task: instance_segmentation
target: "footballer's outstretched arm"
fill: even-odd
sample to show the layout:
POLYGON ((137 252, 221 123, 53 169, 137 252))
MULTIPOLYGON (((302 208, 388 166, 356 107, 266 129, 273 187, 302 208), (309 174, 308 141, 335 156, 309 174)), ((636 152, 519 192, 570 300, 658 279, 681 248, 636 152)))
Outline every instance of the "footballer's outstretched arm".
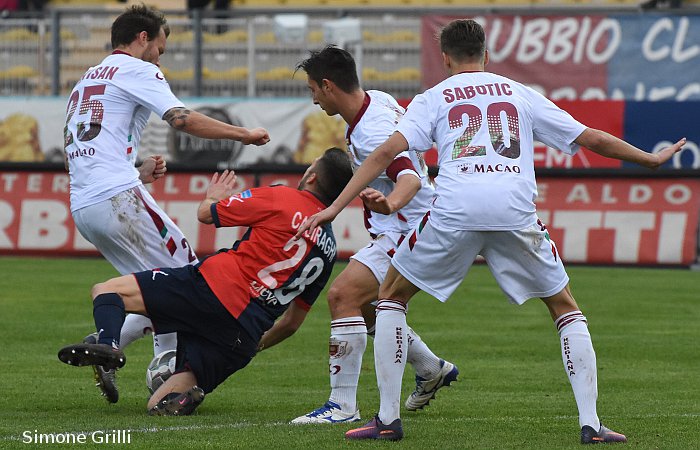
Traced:
POLYGON ((315 214, 304 221, 295 234, 295 238, 300 238, 305 231, 314 229, 319 226, 332 221, 370 182, 378 177, 391 163, 398 154, 408 149, 408 142, 400 132, 394 132, 388 139, 369 155, 357 170, 342 192, 329 207, 315 214))
POLYGON ((269 133, 264 128, 256 128, 250 129, 229 124, 220 121, 193 110, 183 107, 175 107, 167 111, 162 118, 172 127, 198 137, 212 139, 227 139, 239 141, 245 144, 263 145, 270 141, 269 133))
POLYGON ((606 132, 596 129, 588 128, 576 138, 575 143, 585 147, 605 157, 622 160, 635 163, 648 168, 654 169, 659 167, 665 163, 676 153, 682 149, 686 142, 686 138, 682 138, 674 144, 661 150, 656 153, 648 153, 606 132))
POLYGON ((264 333, 258 345, 258 351, 271 347, 281 342, 291 336, 297 331, 304 321, 307 315, 308 311, 302 307, 298 305, 296 300, 291 302, 290 306, 280 318, 275 322, 271 328, 264 333))

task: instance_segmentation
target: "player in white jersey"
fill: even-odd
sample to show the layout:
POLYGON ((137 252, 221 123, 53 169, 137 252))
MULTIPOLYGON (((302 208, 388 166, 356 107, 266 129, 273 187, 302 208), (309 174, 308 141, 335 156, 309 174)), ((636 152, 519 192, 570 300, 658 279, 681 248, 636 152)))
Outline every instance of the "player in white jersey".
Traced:
POLYGON ((436 199, 430 211, 399 248, 380 290, 376 322, 375 359, 380 395, 380 411, 366 426, 345 433, 348 439, 401 439, 403 434, 398 405, 405 357, 397 357, 397 349, 406 342, 406 303, 421 289, 445 302, 465 276, 478 253, 483 256, 502 290, 511 301, 520 304, 532 297, 540 297, 548 308, 559 334, 564 366, 577 402, 582 443, 626 442, 626 437, 603 426, 596 412, 597 394, 596 359, 586 321, 569 289, 567 275, 554 245, 535 212, 536 187, 533 167, 534 139, 571 154, 583 146, 604 156, 637 163, 654 169, 667 161, 685 144, 685 138, 655 154, 648 153, 602 131, 585 127, 535 91, 507 78, 484 72, 488 59, 483 28, 473 20, 455 20, 442 29, 440 40, 444 63, 451 77, 416 97, 391 137, 367 158, 339 198, 327 209, 313 216, 299 229, 299 233, 331 220, 379 173, 393 161, 394 156, 407 149, 422 150, 435 141, 438 147, 440 168, 437 180, 436 199))
MULTIPOLYGON (((399 243, 428 209, 435 190, 428 179, 423 162, 415 152, 403 152, 395 157, 387 169, 370 181, 361 195, 365 208, 365 225, 372 238, 371 242, 352 256, 348 265, 333 282, 327 295, 331 314, 331 335, 329 341, 329 364, 331 391, 329 400, 318 409, 294 419, 292 423, 341 423, 361 420, 356 395, 362 360, 369 328, 371 334, 374 323, 374 309, 370 303, 376 301, 379 285, 384 278, 389 267, 389 262, 399 243)), ((359 166, 374 149, 392 133, 404 110, 391 95, 378 91, 365 91, 360 87, 353 58, 347 51, 329 45, 298 64, 297 68, 305 71, 313 99, 329 116, 340 114, 347 124, 346 141, 355 166, 359 166)), ((438 389, 457 379, 458 370, 454 365, 437 357, 413 330, 409 329, 408 360, 416 370, 416 390, 408 398, 406 406, 410 411, 426 406, 438 389)), ((271 334, 262 338, 264 346, 271 334)))
MULTIPOLYGON (((169 27, 163 15, 147 6, 132 6, 114 20, 111 31, 113 52, 98 65, 87 70, 70 94, 64 133, 66 165, 70 175, 70 194, 71 212, 78 229, 122 275, 162 267, 177 267, 198 262, 183 233, 161 209, 143 185, 165 176, 166 164, 162 156, 148 157, 139 168, 135 167, 141 134, 151 113, 155 113, 177 129, 204 138, 232 139, 249 144, 262 145, 270 140, 264 128, 248 129, 227 124, 188 109, 172 92, 159 67, 159 57, 165 50, 169 27)), ((129 315, 122 331, 122 347, 154 329, 149 319, 139 315, 129 315)), ((117 402, 118 396, 114 374, 95 367, 97 383, 109 402, 117 402)), ((176 348, 175 334, 166 337, 154 335, 154 354, 176 348)), ((99 335, 87 338, 99 341, 99 335)))

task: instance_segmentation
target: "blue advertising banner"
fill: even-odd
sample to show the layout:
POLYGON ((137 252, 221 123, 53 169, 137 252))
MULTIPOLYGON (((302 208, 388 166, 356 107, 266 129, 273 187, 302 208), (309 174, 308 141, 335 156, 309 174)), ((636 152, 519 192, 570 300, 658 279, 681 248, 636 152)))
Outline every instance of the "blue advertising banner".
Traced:
POLYGON ((618 48, 608 62, 608 93, 611 98, 654 101, 669 100, 683 101, 688 100, 700 100, 700 16, 667 16, 654 14, 638 16, 621 15, 611 17, 618 23, 621 34, 618 48))
MULTIPOLYGON (((663 168, 688 169, 700 169, 700 129, 697 124, 700 111, 700 102, 673 102, 669 101, 653 102, 646 102, 626 102, 623 122, 624 130, 622 138, 638 147, 652 152, 657 151, 685 136, 688 140, 684 148, 667 163, 663 168)), ((623 163, 623 167, 638 168, 634 163, 623 163)))
MULTIPOLYGON (((484 26, 490 58, 486 70, 506 76, 534 88, 552 100, 696 101, 700 101, 700 15, 675 15, 654 13, 631 15, 578 15, 574 16, 554 15, 484 15, 472 17, 484 26)), ((422 18, 422 86, 428 89, 443 80, 445 75, 439 46, 433 38, 450 20, 465 17, 427 15, 422 18)))

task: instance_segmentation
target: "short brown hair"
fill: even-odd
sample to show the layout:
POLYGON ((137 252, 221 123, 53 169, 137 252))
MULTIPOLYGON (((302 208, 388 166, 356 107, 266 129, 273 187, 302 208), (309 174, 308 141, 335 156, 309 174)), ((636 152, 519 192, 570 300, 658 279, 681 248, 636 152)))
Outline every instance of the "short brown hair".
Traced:
POLYGON ((170 31, 167 21, 162 13, 154 9, 143 4, 131 6, 119 16, 114 21, 111 28, 111 42, 113 50, 122 45, 130 45, 141 31, 147 31, 149 41, 156 39, 160 33, 160 29, 163 28, 167 37, 170 31))
POLYGON ((302 69, 306 72, 309 78, 321 86, 323 78, 331 81, 346 93, 350 93, 359 88, 359 80, 357 74, 356 64, 351 54, 345 50, 332 45, 329 45, 319 51, 311 51, 309 58, 297 63, 296 70, 302 69))
POLYGON ((460 62, 472 62, 477 61, 483 58, 485 53, 485 33, 483 27, 478 23, 471 19, 459 19, 451 22, 441 30, 439 39, 441 51, 460 62))

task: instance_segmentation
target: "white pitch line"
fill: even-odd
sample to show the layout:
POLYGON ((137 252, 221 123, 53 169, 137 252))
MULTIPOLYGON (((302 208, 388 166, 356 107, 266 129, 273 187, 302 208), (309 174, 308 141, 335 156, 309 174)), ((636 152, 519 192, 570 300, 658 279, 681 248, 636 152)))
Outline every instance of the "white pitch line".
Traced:
MULTIPOLYGON (((241 422, 239 423, 186 425, 161 427, 157 426, 128 429, 131 433, 143 433, 203 430, 236 429, 240 429, 254 427, 277 427, 285 425, 289 425, 293 428, 300 427, 304 425, 297 425, 286 422, 253 423, 251 422, 241 422)), ((434 417, 422 417, 419 421, 426 422, 440 422, 444 423, 451 422, 463 423, 490 422, 534 422, 549 419, 545 417, 458 417, 454 418, 434 417)), ((643 419, 668 418, 696 418, 700 417, 700 413, 685 413, 681 414, 651 414, 631 416, 605 416, 609 419, 624 419, 628 420, 643 419)), ((53 434, 84 434, 89 435, 97 431, 104 432, 108 432, 113 430, 93 430, 89 431, 54 432, 53 434)), ((560 420, 573 420, 578 418, 578 416, 570 415, 560 416, 552 416, 551 419, 560 420)), ((22 441, 22 436, 3 436, 0 441, 22 441)), ((43 434, 51 434, 53 433, 41 432, 43 434)))

